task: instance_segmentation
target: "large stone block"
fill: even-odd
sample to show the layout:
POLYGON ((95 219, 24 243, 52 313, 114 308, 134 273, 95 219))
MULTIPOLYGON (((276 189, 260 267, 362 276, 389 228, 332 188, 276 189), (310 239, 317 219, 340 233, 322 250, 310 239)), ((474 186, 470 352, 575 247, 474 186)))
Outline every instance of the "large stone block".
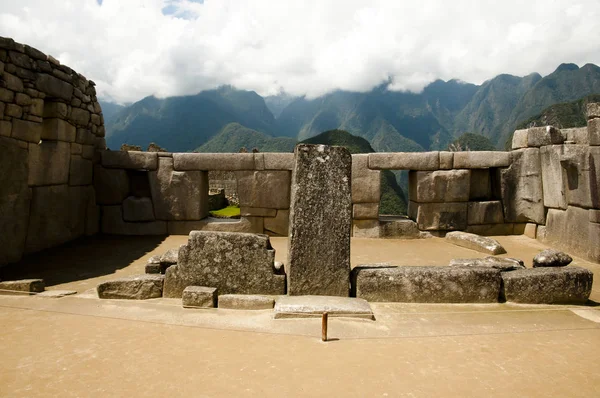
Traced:
POLYGON ((69 179, 70 159, 70 147, 69 143, 57 141, 44 141, 39 144, 29 144, 29 170, 28 185, 33 186, 67 184, 69 179))
POLYGON ((352 156, 352 203, 379 203, 381 195, 381 171, 368 169, 368 154, 356 154, 352 156))
POLYGON ((523 261, 515 258, 506 258, 491 256, 483 258, 454 259, 449 262, 449 266, 464 267, 486 267, 498 269, 503 272, 526 268, 523 261))
POLYGON ((509 166, 511 162, 511 152, 489 151, 468 151, 464 152, 454 152, 454 169, 475 169, 503 167, 509 166))
POLYGON ((166 157, 160 157, 158 170, 149 173, 149 179, 156 218, 160 220, 199 220, 208 216, 208 176, 207 172, 201 171, 174 171, 173 166, 173 159, 166 157))
POLYGON ((21 280, 9 281, 4 281, 0 282, 0 295, 27 295, 31 294, 40 293, 45 290, 45 284, 44 280, 40 279, 25 279, 21 280))
POLYGON ((409 174, 409 195, 411 201, 422 203, 441 202, 465 202, 469 200, 470 182, 470 170, 449 170, 447 171, 435 171, 431 172, 421 171, 411 171, 409 174))
POLYGON ((596 102, 592 103, 588 103, 586 106, 586 114, 588 119, 599 118, 600 118, 600 103, 596 102))
POLYGON ((36 144, 39 143, 42 132, 42 124, 36 122, 24 120, 16 119, 12 119, 12 130, 11 137, 17 139, 25 141, 36 144))
POLYGON ((72 239, 71 222, 70 218, 72 209, 69 194, 69 187, 66 185, 52 185, 54 186, 37 187, 33 188, 33 193, 30 211, 29 223, 25 249, 26 253, 35 252, 59 245, 72 239))
POLYGON ((511 165, 506 169, 500 170, 501 195, 504 208, 504 215, 506 222, 534 222, 538 224, 545 224, 545 212, 543 200, 543 193, 540 154, 539 148, 529 148, 518 150, 512 152, 513 160, 511 165))
POLYGON ((43 116, 45 118, 53 118, 66 119, 68 115, 68 108, 67 104, 61 102, 57 102, 51 101, 46 100, 45 102, 43 116))
POLYGON ((88 236, 90 223, 87 222, 87 218, 90 213, 90 207, 95 205, 95 201, 93 188, 90 186, 70 186, 68 189, 68 210, 69 212, 66 224, 70 232, 70 240, 82 236, 88 232, 88 236))
POLYGON ((263 153, 264 169, 267 170, 287 170, 291 171, 293 169, 294 161, 294 157, 293 153, 263 153))
POLYGON ((498 301, 500 290, 501 278, 499 269, 483 267, 451 267, 429 266, 377 267, 358 267, 352 270, 352 285, 356 297, 375 302, 445 303, 489 303, 498 301))
POLYGON ((290 193, 291 173, 288 171, 238 171, 236 173, 238 192, 240 206, 269 208, 278 209, 288 209, 290 201, 290 193))
POLYGON ((24 249, 28 226, 31 192, 27 185, 28 171, 28 150, 21 148, 12 140, 0 137, 0 224, 2 231, 0 235, 0 266, 9 263, 15 262, 21 259, 24 249))
POLYGON ((600 208, 600 148, 580 145, 566 145, 562 154, 560 162, 564 170, 564 178, 566 181, 566 196, 569 205, 578 206, 586 208, 600 208))
POLYGON ((68 119, 76 125, 86 127, 88 124, 90 120, 90 112, 86 110, 79 108, 75 108, 74 106, 68 119))
POLYGON ((594 223, 589 223, 589 210, 571 206, 569 206, 566 211, 554 209, 549 209, 545 231, 545 241, 555 247, 580 256, 589 258, 595 261, 600 259, 595 259, 594 252, 600 242, 598 230, 593 228, 594 223))
POLYGON ((289 232, 289 210, 285 210, 279 209, 274 217, 264 217, 264 230, 271 233, 282 236, 287 236, 289 232))
POLYGON ((503 289, 503 297, 510 302, 533 304, 585 304, 591 292, 593 281, 593 273, 586 269, 573 266, 548 268, 547 267, 521 270, 502 273, 503 289))
POLYGON ((498 224, 504 221, 502 205, 500 201, 487 201, 483 202, 469 202, 468 207, 468 225, 489 224, 498 224))
POLYGON ((406 239, 419 239, 428 236, 428 233, 421 233, 416 222, 408 219, 403 219, 392 217, 382 217, 379 221, 379 238, 406 239))
POLYGON ((131 222, 135 222, 154 221, 155 219, 154 211, 152 201, 149 197, 139 197, 130 196, 123 201, 123 217, 124 221, 131 222))
POLYGON ((513 134, 512 149, 515 149, 529 147, 539 147, 547 145, 562 144, 565 140, 563 133, 558 129, 552 126, 543 126, 541 127, 533 127, 528 129, 518 130, 513 134))
POLYGON ((445 238, 447 242, 477 251, 493 255, 504 254, 506 251, 499 242, 492 238, 480 236, 475 234, 459 231, 454 231, 446 234, 445 238))
POLYGON ((329 317, 343 317, 376 320, 369 304, 366 300, 349 297, 311 296, 284 296, 277 299, 274 310, 274 319, 298 318, 321 317, 325 311, 329 317))
POLYGON ((96 200, 99 205, 112 205, 121 204, 126 197, 129 196, 130 188, 129 178, 126 171, 121 169, 108 169, 96 164, 93 170, 93 182, 96 194, 96 200))
POLYGON ((85 159, 78 155, 71 155, 70 161, 69 176, 69 185, 73 186, 82 185, 91 185, 93 181, 93 161, 85 159))
POLYGON ((419 203, 410 201, 409 206, 409 215, 418 225, 420 230, 464 230, 467 226, 468 202, 452 203, 419 203))
POLYGON ((68 142, 75 142, 76 138, 76 127, 68 122, 64 120, 57 118, 45 118, 43 124, 41 138, 45 140, 56 140, 68 142))
POLYGON ((63 81, 53 76, 46 74, 42 74, 38 74, 35 84, 36 89, 46 94, 47 97, 55 97, 66 101, 70 103, 73 93, 74 87, 70 84, 63 81))
POLYGON ((121 235, 167 235, 167 222, 163 221, 135 222, 128 222, 124 221, 122 213, 122 206, 118 205, 116 206, 102 206, 101 211, 102 215, 101 220, 101 232, 106 234, 121 235))
POLYGON ((345 147, 299 144, 295 149, 295 165, 292 177, 289 248, 288 253, 288 294, 293 295, 317 295, 348 296, 349 290, 350 256, 350 238, 352 222, 351 175, 352 157, 345 147))
POLYGON ((599 146, 600 144, 600 118, 595 118, 588 121, 588 125, 587 127, 588 133, 588 137, 589 145, 595 146, 599 146))
POLYGON ((98 297, 101 299, 119 299, 142 300, 162 297, 164 279, 164 275, 148 274, 144 274, 107 281, 102 283, 97 286, 98 297))
POLYGON ((439 154, 440 160, 440 164, 439 168, 447 170, 448 169, 452 169, 453 167, 454 152, 450 152, 441 151, 439 154))
POLYGON ((555 208, 566 209, 567 203, 565 181, 562 174, 566 174, 562 167, 560 162, 564 149, 564 145, 553 145, 551 146, 545 146, 540 149, 540 154, 542 174, 542 184, 543 190, 544 206, 551 208, 555 208))
POLYGON ((578 128, 573 128, 561 129, 561 131, 566 140, 571 142, 571 143, 583 145, 589 145, 589 135, 587 127, 580 127, 578 128))
POLYGON ((500 236, 520 234, 515 232, 515 224, 511 223, 502 223, 500 224, 492 224, 470 225, 467 227, 466 232, 484 236, 500 236))
POLYGON ((369 159, 369 169, 382 170, 388 169, 395 170, 413 170, 430 171, 439 169, 440 160, 438 151, 434 152, 407 152, 385 153, 372 153, 368 155, 369 159))
POLYGON ((158 156, 156 152, 121 151, 112 151, 108 150, 106 151, 101 151, 101 162, 104 167, 113 168, 153 170, 158 169, 158 156))
POLYGON ((180 171, 195 171, 199 170, 203 171, 216 170, 226 171, 255 170, 254 153, 238 153, 234 154, 226 153, 173 153, 174 169, 180 171))
POLYGON ((352 232, 352 236, 356 238, 380 238, 380 225, 379 220, 375 219, 356 220, 356 218, 353 222, 352 232))
POLYGON ((168 268, 166 272, 165 288, 164 293, 165 297, 181 297, 184 289, 189 286, 209 286, 217 288, 220 294, 263 294, 274 295, 285 294, 285 275, 274 269, 274 261, 275 252, 272 248, 268 236, 255 234, 218 232, 192 231, 189 236, 188 244, 179 248, 178 264, 168 268))

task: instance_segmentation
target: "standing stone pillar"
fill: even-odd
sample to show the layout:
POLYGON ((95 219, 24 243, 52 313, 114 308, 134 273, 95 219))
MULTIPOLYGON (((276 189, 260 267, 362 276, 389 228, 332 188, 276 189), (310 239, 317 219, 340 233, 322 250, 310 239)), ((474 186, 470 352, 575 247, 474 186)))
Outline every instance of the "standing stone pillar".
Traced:
POLYGON ((288 295, 316 295, 349 296, 350 254, 350 240, 352 217, 351 188, 351 171, 352 157, 346 148, 321 145, 312 145, 300 144, 295 147, 294 168, 292 174, 288 261, 288 295))

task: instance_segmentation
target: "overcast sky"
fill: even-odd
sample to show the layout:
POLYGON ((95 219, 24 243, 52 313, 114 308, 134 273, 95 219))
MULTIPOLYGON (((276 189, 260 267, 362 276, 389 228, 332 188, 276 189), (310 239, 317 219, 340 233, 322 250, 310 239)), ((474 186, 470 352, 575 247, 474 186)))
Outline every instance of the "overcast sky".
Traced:
POLYGON ((367 1, 335 0, 238 0, 0 0, 0 35, 34 46, 96 82, 99 96, 118 102, 135 101, 152 94, 160 97, 190 94, 225 84, 256 91, 263 95, 275 94, 283 90, 291 94, 315 97, 337 89, 364 91, 389 80, 389 89, 418 91, 436 79, 458 79, 479 84, 501 73, 509 73, 521 76, 534 72, 549 74, 562 62, 600 64, 600 0, 472 0, 367 1))

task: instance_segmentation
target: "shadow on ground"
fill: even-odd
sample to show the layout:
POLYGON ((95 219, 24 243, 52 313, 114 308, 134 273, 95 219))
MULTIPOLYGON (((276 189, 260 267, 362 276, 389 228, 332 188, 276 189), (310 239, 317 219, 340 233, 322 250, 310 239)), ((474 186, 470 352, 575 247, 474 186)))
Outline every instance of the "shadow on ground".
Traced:
POLYGON ((111 274, 120 269, 126 268, 133 262, 155 249, 167 237, 161 236, 121 236, 99 235, 91 238, 82 238, 48 250, 26 256, 19 262, 0 268, 0 280, 10 280, 32 278, 41 278, 45 280, 46 286, 51 286, 111 274))

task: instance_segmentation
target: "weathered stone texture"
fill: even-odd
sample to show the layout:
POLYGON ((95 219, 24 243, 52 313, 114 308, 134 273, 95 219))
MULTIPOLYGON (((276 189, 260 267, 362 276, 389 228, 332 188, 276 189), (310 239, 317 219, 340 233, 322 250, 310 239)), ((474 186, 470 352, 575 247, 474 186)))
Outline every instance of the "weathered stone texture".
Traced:
POLYGON ((589 145, 589 136, 587 127, 581 127, 577 128, 573 128, 561 129, 561 131, 565 137, 566 141, 570 141, 572 143, 584 145, 589 145))
POLYGON ((465 231, 471 233, 483 236, 498 236, 520 234, 515 231, 515 223, 503 223, 501 224, 489 224, 473 225, 469 225, 465 231))
POLYGON ((464 230, 467 226, 467 214, 468 202, 452 203, 420 203, 409 201, 409 217, 417 222, 420 230, 464 230))
POLYGON ((339 317, 354 318, 374 320, 375 318, 371 308, 367 300, 350 297, 312 296, 284 296, 277 299, 274 310, 274 319, 298 318, 321 317, 325 311, 329 317, 339 317))
POLYGON ((35 85, 37 90, 44 92, 47 96, 51 97, 55 97, 70 102, 73 94, 73 87, 72 85, 57 78, 53 76, 45 74, 39 74, 36 81, 35 85))
POLYGON ((368 154, 356 154, 352 156, 352 203, 379 203, 381 195, 381 171, 377 170, 372 170, 368 168, 368 154))
POLYGON ((566 209, 567 205, 565 182, 563 178, 563 173, 566 176, 560 161, 564 150, 564 146, 560 145, 543 146, 540 150, 541 163, 544 206, 554 208, 566 209))
POLYGON ((107 169, 99 165, 94 165, 93 182, 96 193, 96 199, 98 204, 103 205, 113 205, 122 203, 125 198, 129 195, 130 187, 129 179, 126 171, 121 169, 107 169))
POLYGON ((566 196, 569 205, 579 206, 586 208, 600 208, 600 148, 577 145, 566 145, 560 160, 561 166, 565 171, 564 178, 566 181, 566 196))
POLYGON ((561 267, 566 266, 572 262, 572 258, 568 254, 552 249, 546 249, 536 255, 533 259, 533 268, 544 267, 561 267))
POLYGON ((189 286, 184 289, 182 296, 182 304, 184 308, 215 308, 217 305, 217 288, 198 286, 189 286))
POLYGON ((71 223, 70 218, 71 213, 69 193, 69 187, 65 185, 50 186, 33 188, 33 193, 30 211, 29 223, 25 251, 28 252, 35 252, 64 243, 72 239, 72 232, 70 228, 71 223))
POLYGON ((600 118, 600 103, 595 102, 593 103, 588 103, 586 106, 586 114, 588 119, 599 118, 600 118))
POLYGON ((505 258, 490 256, 483 258, 457 259, 450 260, 449 266, 462 267, 486 267, 498 269, 503 272, 526 268, 523 261, 515 258, 505 258))
POLYGON ((12 130, 11 137, 17 139, 37 144, 40 140, 42 132, 42 124, 40 123, 25 120, 13 119, 12 122, 12 130))
POLYGON ((252 233, 263 233, 263 217, 242 217, 238 220, 232 220, 209 218, 197 221, 168 221, 168 235, 187 235, 193 231, 235 232, 252 233))
MULTIPOLYGON (((294 161, 294 157, 293 153, 263 153, 264 169, 267 170, 287 170, 291 171, 293 169, 294 161)), ((255 156, 259 154, 255 154, 255 156)))
POLYGON ((318 295, 347 296, 349 291, 350 255, 350 239, 352 220, 351 171, 352 157, 346 148, 321 145, 312 145, 300 144, 295 147, 295 165, 292 177, 289 248, 288 253, 288 294, 293 295, 318 295))
POLYGON ((456 245, 485 253, 494 255, 506 253, 506 250, 494 239, 487 237, 483 237, 475 234, 459 231, 455 231, 447 233, 445 239, 449 242, 456 245))
POLYGON ((534 223, 527 223, 525 228, 524 235, 532 239, 536 239, 538 225, 534 223))
POLYGON ((587 257, 598 262, 600 258, 594 259, 593 252, 600 235, 596 235, 590 226, 595 224, 589 222, 589 217, 588 210, 575 207, 569 206, 566 211, 554 209, 549 209, 545 231, 545 238, 547 243, 551 244, 557 248, 579 255, 583 257, 587 257))
POLYGON ((29 144, 29 171, 28 184, 31 186, 67 184, 69 179, 70 159, 70 147, 69 143, 57 141, 44 141, 40 144, 29 144))
POLYGON ((506 222, 534 222, 540 224, 545 224, 545 213, 543 199, 542 177, 541 170, 540 151, 537 147, 512 151, 513 161, 509 168, 500 170, 501 190, 501 195, 504 208, 504 216, 506 222))
POLYGON ((144 274, 107 281, 102 283, 97 286, 98 297, 101 299, 119 299, 142 300, 162 297, 164 279, 164 275, 144 274))
POLYGON ((159 160, 159 167, 157 171, 153 171, 149 173, 149 177, 155 214, 157 219, 164 220, 199 220, 208 216, 208 174, 203 171, 173 171, 173 158, 161 157, 159 160))
POLYGON ((516 149, 528 147, 539 147, 547 145, 561 144, 565 141, 565 137, 560 130, 552 126, 543 126, 541 127, 533 127, 528 129, 518 130, 513 134, 512 149, 516 149))
POLYGON ((75 142, 76 138, 76 132, 77 130, 75 126, 64 120, 57 118, 45 118, 43 124, 41 134, 41 138, 45 140, 56 140, 70 142, 75 142))
POLYGON ((289 171, 238 171, 236 173, 239 202, 241 206, 281 209, 288 209, 290 201, 290 190, 291 176, 289 171))
POLYGON ((511 152, 489 151, 467 151, 463 152, 454 152, 454 169, 474 169, 504 167, 508 167, 511 162, 511 152))
POLYGON ((188 286, 209 286, 217 288, 220 294, 285 294, 285 275, 277 273, 274 268, 274 259, 275 253, 270 244, 268 236, 242 233, 192 231, 189 236, 188 244, 179 248, 178 264, 170 267, 166 270, 165 297, 181 297, 183 290, 188 286))
POLYGON ((476 267, 462 267, 416 266, 364 268, 359 266, 352 270, 353 288, 358 298, 362 298, 368 301, 383 302, 440 303, 489 303, 498 301, 501 279, 499 270, 494 268, 476 267))
POLYGON ((591 292, 593 281, 593 272, 583 268, 571 266, 568 267, 550 268, 549 267, 520 270, 502 273, 503 289, 503 296, 506 301, 519 303, 536 304, 584 304, 588 299, 591 292))
POLYGON ((600 145, 600 118, 595 118, 593 119, 588 121, 588 125, 587 127, 588 133, 588 137, 589 145, 598 146, 600 145))
POLYGON ((451 170, 447 171, 435 171, 431 172, 419 171, 411 171, 409 174, 409 188, 410 200, 421 203, 440 202, 465 202, 469 200, 470 174, 470 170, 451 170))
POLYGON ((31 195, 27 182, 28 174, 28 151, 20 147, 11 140, 0 137, 0 193, 0 225, 2 229, 0 236, 0 265, 18 261, 21 257, 24 249, 27 232, 31 195))
POLYGON ((256 207, 240 207, 240 216, 243 217, 249 216, 262 217, 275 217, 277 214, 277 209, 273 209, 256 207))
POLYGON ((218 307, 225 309, 248 310, 256 310, 273 309, 276 300, 272 297, 261 295, 253 295, 231 294, 225 294, 223 295, 219 295, 218 300, 218 307))
MULTIPOLYGON (((110 168, 115 168, 149 170, 156 170, 158 166, 158 157, 156 152, 121 151, 102 151, 101 156, 102 166, 110 168)), ((88 143, 84 142, 82 143, 86 144, 88 143)))
POLYGON ((503 223, 504 219, 502 205, 500 201, 488 201, 484 202, 469 202, 468 207, 468 225, 489 224, 496 224, 503 223))
POLYGON ((22 279, 24 280, 6 281, 0 281, 0 295, 26 295, 38 293, 43 292, 45 288, 45 284, 44 280, 40 279, 22 279))
POLYGON ((435 151, 436 152, 421 152, 417 153, 411 152, 385 153, 373 153, 369 154, 369 169, 380 170, 388 169, 395 170, 410 170, 431 171, 439 169, 440 159, 439 152, 435 151))
MULTIPOLYGON (((180 171, 188 171, 201 170, 205 171, 212 170, 232 171, 247 170, 255 170, 254 153, 248 153, 226 154, 224 153, 173 153, 174 169, 180 171)), ((265 166, 268 163, 265 157, 265 166)))
POLYGON ((375 219, 370 219, 360 220, 354 219, 352 227, 352 236, 358 238, 380 238, 380 225, 379 220, 375 219))
POLYGON ((416 222, 408 219, 398 219, 382 217, 379 221, 379 238, 417 239, 425 237, 428 233, 421 233, 416 222))
POLYGON ((374 219, 378 219, 379 215, 379 203, 358 203, 353 205, 353 220, 374 219))
POLYGON ((91 185, 93 181, 93 164, 91 160, 84 159, 80 156, 76 155, 71 155, 70 161, 69 174, 69 185, 73 186, 84 185, 91 185))
POLYGON ((483 201, 492 199, 492 182, 490 172, 488 169, 472 169, 471 172, 470 182, 469 199, 473 201, 474 200, 479 200, 483 201))
POLYGON ((439 168, 445 170, 450 169, 454 168, 453 167, 454 152, 447 152, 441 151, 440 153, 439 151, 440 164, 439 168))
POLYGON ((123 217, 124 221, 133 222, 155 221, 155 219, 152 201, 149 197, 143 197, 139 198, 132 196, 130 196, 123 201, 123 217))

